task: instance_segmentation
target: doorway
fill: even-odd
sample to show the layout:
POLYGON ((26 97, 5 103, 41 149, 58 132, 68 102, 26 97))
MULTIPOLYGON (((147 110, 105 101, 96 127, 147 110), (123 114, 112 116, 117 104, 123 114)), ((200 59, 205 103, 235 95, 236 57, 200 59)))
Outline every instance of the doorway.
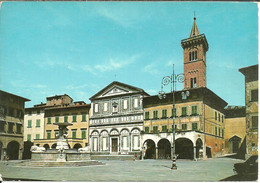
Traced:
POLYGON ((112 152, 118 152, 118 138, 112 138, 112 152))

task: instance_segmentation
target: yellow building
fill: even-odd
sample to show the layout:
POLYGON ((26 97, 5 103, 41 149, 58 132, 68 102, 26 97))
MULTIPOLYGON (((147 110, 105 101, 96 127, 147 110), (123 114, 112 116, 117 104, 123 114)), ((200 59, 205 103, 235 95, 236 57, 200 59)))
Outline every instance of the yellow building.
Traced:
POLYGON ((259 64, 255 65, 239 69, 239 70, 245 77, 245 95, 246 115, 246 158, 250 157, 249 156, 258 154, 258 65, 259 64))
POLYGON ((234 154, 235 152, 235 156, 238 158, 244 159, 245 157, 246 146, 245 142, 246 128, 246 114, 245 107, 232 106, 228 106, 225 110, 225 153, 230 154, 234 154))
POLYGON ((57 125, 54 125, 54 123, 59 122, 67 122, 73 124, 73 125, 68 127, 68 143, 70 147, 70 148, 74 148, 77 149, 81 147, 85 147, 88 143, 89 129, 89 120, 90 104, 85 104, 87 103, 80 101, 82 102, 75 102, 71 105, 63 106, 48 108, 45 109, 44 124, 44 137, 45 138, 41 139, 34 140, 35 144, 40 145, 38 146, 43 146, 46 148, 56 148, 57 143, 55 142, 57 141, 58 127, 57 125))
POLYGON ((23 146, 23 136, 24 116, 24 103, 31 100, 9 93, 0 90, 0 160, 8 159, 11 160, 20 159, 22 158, 23 146))
POLYGON ((173 113, 174 113, 175 132, 176 130, 175 139, 175 150, 179 157, 177 158, 182 158, 195 159, 199 158, 199 154, 205 158, 206 157, 216 156, 223 153, 224 149, 224 108, 227 104, 226 102, 210 90, 206 88, 194 88, 194 89, 179 91, 175 92, 175 112, 173 112, 173 104, 172 94, 170 93, 166 94, 166 97, 161 100, 156 96, 145 97, 143 102, 144 108, 144 131, 143 140, 146 151, 146 158, 171 158, 171 144, 173 141, 172 127, 173 129, 173 113), (189 96, 185 96, 186 91, 189 91, 189 96))

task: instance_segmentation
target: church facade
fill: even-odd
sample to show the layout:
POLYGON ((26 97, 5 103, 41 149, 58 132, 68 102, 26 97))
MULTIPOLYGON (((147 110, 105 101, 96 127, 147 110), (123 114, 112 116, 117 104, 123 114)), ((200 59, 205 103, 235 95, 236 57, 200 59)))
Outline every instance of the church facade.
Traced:
POLYGON ((91 102, 91 113, 89 129, 90 129, 90 135, 89 139, 92 153, 115 154, 129 154, 137 152, 140 152, 141 144, 141 132, 143 129, 143 97, 150 96, 145 91, 139 88, 115 81, 114 81, 96 94, 90 98, 91 102))

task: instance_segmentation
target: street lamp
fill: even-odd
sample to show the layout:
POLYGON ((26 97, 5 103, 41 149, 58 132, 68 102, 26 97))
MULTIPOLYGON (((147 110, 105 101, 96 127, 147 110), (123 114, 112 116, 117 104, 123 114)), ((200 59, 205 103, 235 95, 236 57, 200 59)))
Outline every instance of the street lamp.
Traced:
POLYGON ((166 97, 166 95, 164 91, 163 90, 163 86, 165 86, 169 84, 171 84, 172 90, 171 88, 172 95, 173 109, 173 113, 172 117, 173 121, 173 126, 172 131, 173 135, 172 148, 172 165, 171 169, 176 170, 177 170, 176 159, 177 161, 177 155, 175 153, 175 99, 174 95, 176 82, 178 82, 183 83, 185 80, 184 74, 174 74, 174 63, 173 65, 173 74, 171 76, 167 76, 163 77, 163 78, 161 82, 161 91, 159 91, 158 95, 159 99, 167 98, 166 97))

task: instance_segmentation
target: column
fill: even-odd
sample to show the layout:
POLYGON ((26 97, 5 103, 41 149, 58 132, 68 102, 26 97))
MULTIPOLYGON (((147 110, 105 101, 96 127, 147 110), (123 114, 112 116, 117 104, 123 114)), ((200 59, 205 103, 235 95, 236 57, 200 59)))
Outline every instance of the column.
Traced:
POLYGON ((158 146, 156 146, 156 159, 158 159, 158 146))
POLYGON ((196 146, 194 146, 194 156, 193 160, 196 161, 197 161, 196 154, 196 146))

